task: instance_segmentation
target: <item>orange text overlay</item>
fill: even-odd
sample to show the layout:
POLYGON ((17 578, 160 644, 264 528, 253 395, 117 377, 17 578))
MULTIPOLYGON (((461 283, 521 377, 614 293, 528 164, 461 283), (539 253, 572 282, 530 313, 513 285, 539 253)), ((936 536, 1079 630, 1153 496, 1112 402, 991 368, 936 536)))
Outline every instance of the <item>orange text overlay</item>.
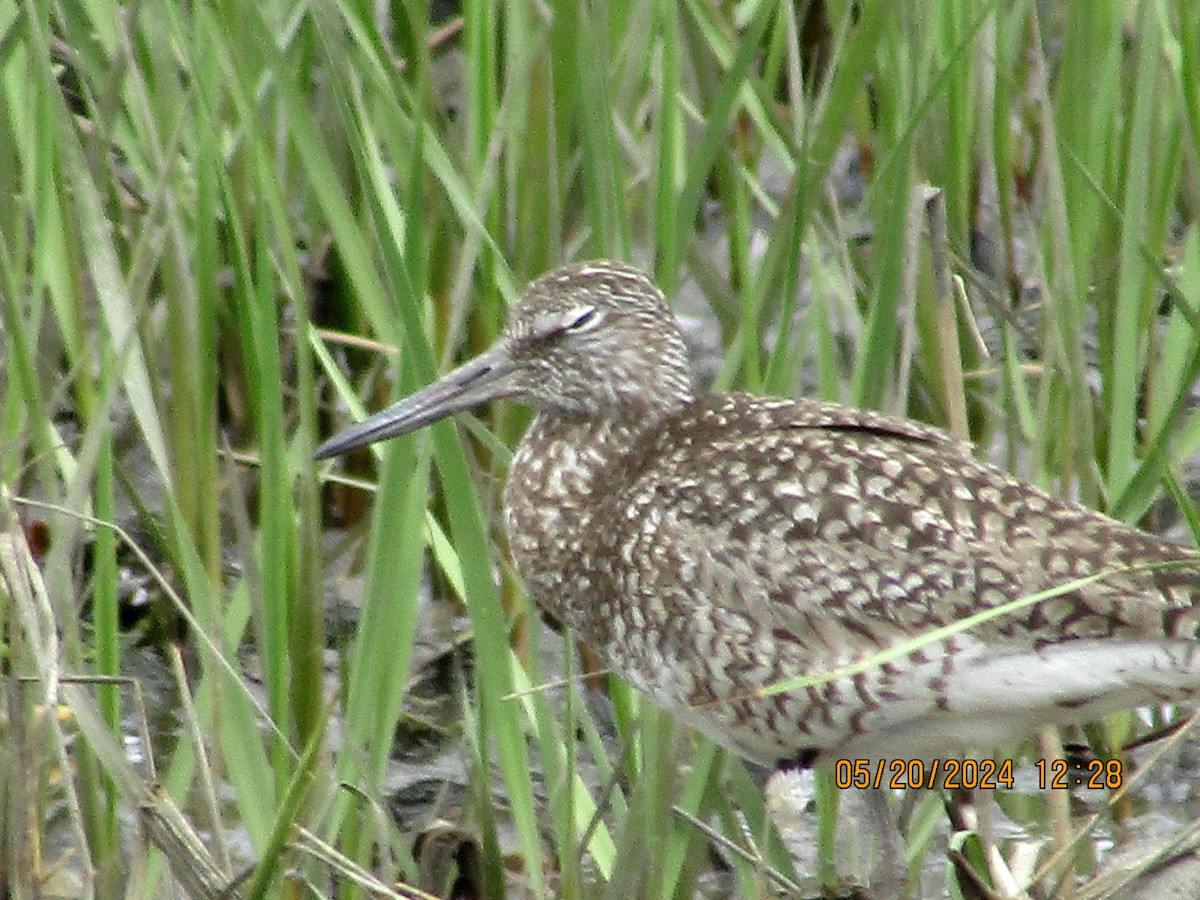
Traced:
MULTIPOLYGON (((936 759, 931 760, 875 759, 840 759, 835 762, 834 775, 836 788, 912 788, 983 789, 1012 788, 1014 784, 1014 768, 1012 760, 936 759)), ((1064 789, 1075 787, 1119 790, 1124 780, 1123 764, 1119 759, 1074 761, 1037 759, 1033 763, 1038 789, 1064 789)))

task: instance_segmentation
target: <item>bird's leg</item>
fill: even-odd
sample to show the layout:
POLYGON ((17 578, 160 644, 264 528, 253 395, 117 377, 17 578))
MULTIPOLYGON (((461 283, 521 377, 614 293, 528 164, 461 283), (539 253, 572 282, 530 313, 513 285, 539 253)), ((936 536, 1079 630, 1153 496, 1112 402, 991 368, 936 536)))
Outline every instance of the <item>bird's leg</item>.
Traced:
POLYGON ((874 897, 900 897, 904 895, 908 872, 905 862, 904 840, 886 793, 886 788, 872 787, 861 791, 871 844, 870 851, 873 863, 868 882, 874 897))
MULTIPOLYGON (((869 887, 873 897, 886 898, 903 896, 907 878, 902 839, 883 788, 851 789, 841 791, 837 812, 838 830, 835 838, 837 871, 817 873, 826 888, 836 886, 828 883, 832 875, 838 880, 848 879, 869 887)), ((765 795, 767 812, 786 848, 801 870, 821 869, 821 861, 815 847, 818 840, 812 820, 805 820, 804 811, 819 792, 814 770, 792 766, 778 769, 767 780, 765 795)))

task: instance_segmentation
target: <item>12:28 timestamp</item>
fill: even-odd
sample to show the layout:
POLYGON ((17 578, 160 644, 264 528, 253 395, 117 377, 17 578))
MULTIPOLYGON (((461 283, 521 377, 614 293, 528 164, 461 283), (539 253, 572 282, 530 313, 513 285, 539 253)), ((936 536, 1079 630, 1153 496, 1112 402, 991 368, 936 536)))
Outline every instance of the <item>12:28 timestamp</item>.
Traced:
POLYGON ((1060 759, 1037 759, 1033 764, 1038 774, 1038 789, 1065 789, 1075 787, 1085 787, 1091 789, 1118 789, 1124 784, 1124 773, 1123 762, 1118 759, 1094 759, 1071 761, 1060 759))

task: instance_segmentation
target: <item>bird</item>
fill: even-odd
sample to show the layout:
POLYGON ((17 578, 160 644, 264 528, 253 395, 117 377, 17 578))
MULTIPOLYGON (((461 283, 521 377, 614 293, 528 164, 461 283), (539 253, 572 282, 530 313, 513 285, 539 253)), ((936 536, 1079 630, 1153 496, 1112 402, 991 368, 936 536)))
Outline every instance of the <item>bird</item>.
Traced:
POLYGON ((972 446, 928 424, 824 401, 696 390, 682 334, 664 294, 645 273, 624 263, 602 260, 558 267, 531 282, 512 308, 493 346, 434 383, 325 441, 314 451, 318 460, 407 433, 460 411, 505 397, 536 412, 512 458, 502 500, 508 546, 529 596, 634 687, 687 724, 744 758, 772 769, 833 766, 838 759, 926 759, 1014 745, 1046 724, 1083 723, 1123 708, 1188 700, 1200 693, 1200 556, 1190 550, 1025 483, 975 455, 972 446))

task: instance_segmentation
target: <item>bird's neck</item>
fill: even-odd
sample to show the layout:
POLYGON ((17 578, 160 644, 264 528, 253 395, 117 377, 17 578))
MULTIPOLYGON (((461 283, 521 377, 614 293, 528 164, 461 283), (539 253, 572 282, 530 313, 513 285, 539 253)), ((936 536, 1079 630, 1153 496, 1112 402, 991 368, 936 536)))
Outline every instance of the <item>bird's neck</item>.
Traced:
POLYGON ((506 508, 518 503, 526 506, 555 507, 567 516, 578 507, 582 513, 595 504, 587 499, 597 487, 597 481, 610 475, 638 443, 643 435, 655 429, 672 413, 673 409, 645 407, 621 416, 580 417, 541 411, 532 422, 513 458, 506 490, 506 508))
POLYGON ((573 572, 586 579, 580 564, 589 556, 581 542, 594 532, 589 523, 611 489, 604 487, 621 481, 645 436, 658 430, 673 411, 665 408, 654 415, 642 409, 637 416, 575 418, 541 411, 535 418, 512 460, 505 492, 505 522, 511 551, 521 575, 534 600, 555 616, 585 634, 590 630, 586 610, 575 603, 585 592, 562 584, 562 572, 573 572))

